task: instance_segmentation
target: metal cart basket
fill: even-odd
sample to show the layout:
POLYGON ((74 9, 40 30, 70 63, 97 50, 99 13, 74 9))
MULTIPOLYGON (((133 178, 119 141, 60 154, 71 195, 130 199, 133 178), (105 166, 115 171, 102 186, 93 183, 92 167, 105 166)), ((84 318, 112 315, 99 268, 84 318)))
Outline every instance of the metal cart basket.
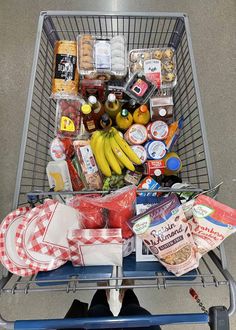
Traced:
MULTIPOLYGON (((27 195, 43 198, 48 195, 49 188, 46 173, 46 166, 50 158, 48 150, 49 145, 54 136, 56 103, 50 96, 55 41, 60 39, 67 40, 75 40, 78 34, 88 33, 103 36, 114 36, 120 33, 126 37, 129 49, 163 47, 172 46, 176 51, 178 82, 174 89, 174 115, 177 120, 183 115, 185 124, 177 145, 176 150, 180 156, 183 164, 181 175, 183 180, 191 183, 194 187, 187 190, 202 191, 210 188, 214 185, 201 103, 192 48, 188 19, 185 14, 177 13, 115 13, 79 12, 52 12, 41 12, 39 20, 35 50, 26 111, 13 205, 13 209, 27 203, 27 195)), ((74 292, 80 290, 96 289, 96 282, 110 279, 110 288, 117 289, 122 288, 121 280, 127 278, 136 280, 135 288, 147 288, 168 289, 168 287, 199 286, 207 287, 225 285, 229 290, 229 307, 212 307, 208 313, 183 314, 106 318, 92 318, 84 319, 19 321, 11 322, 0 320, 0 327, 4 329, 37 329, 86 328, 90 329, 128 327, 135 328, 143 326, 183 323, 208 323, 211 329, 229 329, 228 319, 235 311, 236 305, 236 284, 227 269, 227 264, 223 244, 220 248, 203 258, 198 269, 185 275, 178 279, 167 271, 157 262, 135 262, 135 256, 125 257, 123 268, 101 267, 89 268, 91 267, 74 268, 68 263, 60 269, 26 278, 12 276, 2 266, 0 281, 0 287, 2 295, 19 292, 25 293, 51 291, 74 292)))

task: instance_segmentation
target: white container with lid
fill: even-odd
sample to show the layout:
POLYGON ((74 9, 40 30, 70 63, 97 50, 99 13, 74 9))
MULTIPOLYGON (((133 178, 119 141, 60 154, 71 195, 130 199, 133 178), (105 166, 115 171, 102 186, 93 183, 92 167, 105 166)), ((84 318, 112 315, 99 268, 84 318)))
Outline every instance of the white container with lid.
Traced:
POLYGON ((50 147, 50 153, 53 160, 56 161, 65 160, 66 158, 65 149, 63 144, 59 138, 57 136, 56 138, 52 140, 50 147))
POLYGON ((165 143, 161 141, 150 141, 146 143, 145 146, 144 146, 147 152, 147 155, 148 159, 160 160, 161 159, 166 155, 166 151, 167 152, 165 143))
POLYGON ((72 191, 72 185, 68 167, 67 162, 64 160, 60 160, 56 161, 50 161, 47 166, 46 170, 48 178, 50 188, 52 189, 53 187, 54 191, 72 191))
POLYGON ((152 137, 151 138, 154 140, 163 140, 167 138, 169 130, 168 125, 163 121, 159 120, 154 122, 149 126, 148 134, 152 137))
POLYGON ((146 141, 148 137, 147 130, 145 126, 140 124, 134 124, 128 129, 124 136, 127 142, 132 145, 140 145, 146 142, 146 141))
POLYGON ((147 152, 143 146, 139 145, 135 145, 131 146, 131 148, 136 154, 140 160, 141 160, 142 164, 146 162, 147 158, 147 152))

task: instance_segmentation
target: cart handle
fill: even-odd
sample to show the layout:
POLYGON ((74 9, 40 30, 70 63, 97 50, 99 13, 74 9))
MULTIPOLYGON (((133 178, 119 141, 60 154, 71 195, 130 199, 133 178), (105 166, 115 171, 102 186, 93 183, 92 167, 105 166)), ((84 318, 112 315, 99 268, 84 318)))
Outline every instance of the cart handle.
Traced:
POLYGON ((207 314, 199 313, 192 314, 178 314, 158 315, 142 316, 110 317, 87 318, 71 319, 63 319, 41 320, 30 320, 14 321, 14 328, 5 328, 8 329, 13 329, 17 330, 22 329, 34 330, 57 329, 63 329, 68 328, 73 329, 77 328, 90 329, 95 329, 124 328, 131 328, 146 327, 158 325, 179 324, 205 324, 209 322, 209 317, 207 314))

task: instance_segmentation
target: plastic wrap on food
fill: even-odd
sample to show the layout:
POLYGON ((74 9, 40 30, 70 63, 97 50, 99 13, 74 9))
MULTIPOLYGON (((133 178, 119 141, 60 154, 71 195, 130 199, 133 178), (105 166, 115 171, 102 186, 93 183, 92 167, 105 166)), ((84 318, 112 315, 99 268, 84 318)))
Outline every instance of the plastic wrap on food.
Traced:
POLYGON ((62 97, 77 96, 78 94, 79 75, 77 69, 77 48, 76 41, 59 40, 55 42, 54 53, 54 61, 52 83, 52 97, 62 97))
POLYGON ((173 48, 167 47, 169 48, 160 48, 138 49, 134 49, 129 52, 129 74, 131 75, 135 73, 143 72, 148 80, 152 81, 154 85, 158 88, 166 89, 167 88, 172 88, 176 85, 177 81, 177 76, 176 57, 175 52, 173 48))
POLYGON ((124 36, 120 35, 112 37, 104 36, 98 36, 86 34, 82 35, 79 35, 77 39, 78 49, 78 55, 79 59, 78 64, 79 73, 91 79, 95 79, 110 80, 111 76, 120 77, 120 78, 125 76, 127 72, 127 44, 124 36))

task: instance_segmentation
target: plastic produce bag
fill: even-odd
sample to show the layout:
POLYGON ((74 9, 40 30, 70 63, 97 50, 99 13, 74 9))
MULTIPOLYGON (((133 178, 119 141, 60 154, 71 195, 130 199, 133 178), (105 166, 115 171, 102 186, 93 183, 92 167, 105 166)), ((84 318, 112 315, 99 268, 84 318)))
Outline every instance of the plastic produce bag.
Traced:
MULTIPOLYGON (((134 205, 136 198, 136 194, 137 186, 129 186, 120 189, 108 195, 103 197, 85 196, 77 196, 73 198, 69 205, 78 209, 82 214, 82 222, 85 228, 103 228, 96 225, 98 224, 102 224, 102 220, 107 219, 107 224, 108 228, 122 228, 122 238, 128 238, 134 235, 129 227, 127 221, 134 216, 134 205), (103 216, 101 219, 101 215, 103 216)), ((105 221, 103 223, 105 226, 105 221)))
POLYGON ((98 194, 89 194, 85 196, 83 195, 79 195, 75 196, 69 201, 68 205, 74 208, 80 213, 81 223, 82 227, 88 229, 95 229, 104 228, 104 227, 106 223, 105 219, 105 215, 103 211, 103 208, 99 205, 92 205, 91 207, 91 203, 89 203, 87 199, 97 199, 101 196, 98 194))

